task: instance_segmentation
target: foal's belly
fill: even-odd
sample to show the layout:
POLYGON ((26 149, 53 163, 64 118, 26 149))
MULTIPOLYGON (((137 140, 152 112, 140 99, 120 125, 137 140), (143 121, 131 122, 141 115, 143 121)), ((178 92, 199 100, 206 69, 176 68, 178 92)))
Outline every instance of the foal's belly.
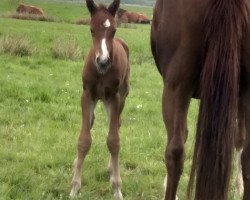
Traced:
POLYGON ((106 81, 104 80, 97 82, 95 86, 94 85, 95 90, 94 94, 96 99, 104 101, 108 101, 111 98, 118 94, 122 94, 124 92, 122 92, 125 83, 122 82, 118 79, 113 79, 106 81))

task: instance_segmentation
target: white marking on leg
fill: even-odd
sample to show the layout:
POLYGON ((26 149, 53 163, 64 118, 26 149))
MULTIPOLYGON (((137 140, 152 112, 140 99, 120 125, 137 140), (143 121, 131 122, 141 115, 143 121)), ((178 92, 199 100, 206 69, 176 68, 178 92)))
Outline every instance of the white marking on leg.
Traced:
POLYGON ((73 163, 73 175, 74 173, 73 179, 71 184, 71 188, 70 197, 72 198, 76 197, 79 190, 81 186, 81 179, 80 172, 77 168, 77 165, 78 159, 76 158, 73 163))
POLYGON ((106 28, 110 27, 111 24, 108 18, 104 23, 105 24, 103 24, 105 28, 106 26, 106 28))
POLYGON ((166 174, 164 179, 163 186, 163 194, 164 198, 162 199, 165 199, 166 190, 167 184, 167 174, 166 174))
POLYGON ((243 194, 244 188, 243 183, 242 172, 241 159, 242 149, 238 151, 237 154, 236 163, 237 161, 237 180, 236 178, 237 190, 238 193, 241 197, 243 194))
POLYGON ((108 170, 110 177, 110 181, 112 184, 113 178, 113 166, 111 160, 111 154, 110 156, 108 166, 108 170))
POLYGON ((119 171, 119 167, 118 160, 113 158, 111 157, 113 156, 110 157, 109 166, 111 170, 110 177, 110 181, 112 185, 114 192, 114 196, 116 200, 123 200, 123 196, 121 192, 121 180, 119 171))
POLYGON ((116 189, 114 195, 115 199, 118 200, 123 200, 123 196, 120 189, 116 189))
POLYGON ((164 179, 163 188, 164 186, 164 193, 165 193, 167 185, 167 174, 164 179))
MULTIPOLYGON (((167 184, 167 174, 164 179, 163 188, 164 186, 164 198, 165 200, 165 196, 167 184)), ((177 194, 175 199, 178 200, 178 197, 177 194)))

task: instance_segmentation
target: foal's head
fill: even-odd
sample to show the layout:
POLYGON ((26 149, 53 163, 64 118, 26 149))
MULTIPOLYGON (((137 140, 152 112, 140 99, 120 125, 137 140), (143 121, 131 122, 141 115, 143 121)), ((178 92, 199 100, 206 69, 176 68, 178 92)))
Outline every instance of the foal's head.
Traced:
POLYGON ((93 45, 95 56, 95 62, 97 69, 98 72, 103 74, 107 72, 107 70, 111 67, 112 59, 111 61, 112 56, 113 46, 113 39, 116 31, 116 27, 115 16, 117 9, 119 8, 120 0, 114 0, 107 8, 103 5, 97 6, 94 2, 93 0, 86 0, 86 3, 89 11, 91 15, 90 27, 93 41, 93 45))

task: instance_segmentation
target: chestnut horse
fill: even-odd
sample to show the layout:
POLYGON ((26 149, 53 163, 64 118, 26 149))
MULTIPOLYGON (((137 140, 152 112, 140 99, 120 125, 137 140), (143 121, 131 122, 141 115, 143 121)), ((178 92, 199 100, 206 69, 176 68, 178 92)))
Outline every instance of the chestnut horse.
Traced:
POLYGON ((38 7, 33 6, 29 5, 21 4, 17 7, 16 12, 18 13, 22 13, 20 14, 25 13, 37 15, 44 15, 44 13, 42 9, 38 7))
POLYGON ((120 0, 114 0, 107 8, 103 5, 98 6, 91 0, 86 0, 87 7, 91 15, 90 27, 92 36, 93 44, 85 61, 83 72, 83 93, 81 98, 82 114, 82 127, 78 141, 77 152, 77 156, 74 162, 74 174, 71 189, 70 196, 75 197, 80 188, 81 184, 81 170, 84 159, 90 148, 91 144, 91 135, 90 131, 94 121, 94 109, 98 100, 101 100, 104 104, 107 110, 109 119, 109 131, 107 139, 107 144, 110 154, 109 166, 110 178, 114 191, 115 198, 120 200, 123 199, 120 187, 121 187, 121 180, 119 170, 119 158, 118 160, 120 146, 118 133, 121 123, 120 117, 129 91, 129 73, 130 69, 129 64, 129 50, 126 44, 120 39, 114 37, 116 30, 115 15, 120 3, 120 0))
POLYGON ((150 22, 150 20, 145 14, 141 13, 130 12, 126 11, 127 12, 124 12, 120 15, 118 17, 119 20, 124 23, 136 23, 149 24, 150 22))
POLYGON ((249 12, 250 0, 173 0, 157 0, 154 11, 151 32, 151 47, 155 62, 164 82, 162 101, 162 109, 164 122, 167 130, 168 139, 165 154, 165 159, 167 171, 167 181, 165 195, 165 200, 175 200, 179 180, 183 170, 184 156, 184 144, 187 138, 187 114, 191 98, 196 97, 200 98, 200 106, 197 126, 197 130, 193 161, 188 191, 188 199, 192 198, 192 186, 195 181, 195 187, 194 200, 226 200, 230 180, 233 145, 243 148, 241 159, 244 188, 243 200, 250 200, 250 33, 249 12))

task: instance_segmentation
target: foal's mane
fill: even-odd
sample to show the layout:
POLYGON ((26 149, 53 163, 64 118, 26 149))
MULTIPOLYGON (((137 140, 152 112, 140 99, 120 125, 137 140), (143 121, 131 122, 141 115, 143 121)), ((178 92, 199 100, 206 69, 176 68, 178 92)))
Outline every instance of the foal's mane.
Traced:
POLYGON ((107 6, 105 4, 101 3, 99 4, 98 5, 98 9, 101 10, 107 10, 107 6))
POLYGON ((101 3, 97 5, 97 9, 96 12, 99 11, 109 12, 108 11, 108 9, 106 5, 102 3, 101 3))

